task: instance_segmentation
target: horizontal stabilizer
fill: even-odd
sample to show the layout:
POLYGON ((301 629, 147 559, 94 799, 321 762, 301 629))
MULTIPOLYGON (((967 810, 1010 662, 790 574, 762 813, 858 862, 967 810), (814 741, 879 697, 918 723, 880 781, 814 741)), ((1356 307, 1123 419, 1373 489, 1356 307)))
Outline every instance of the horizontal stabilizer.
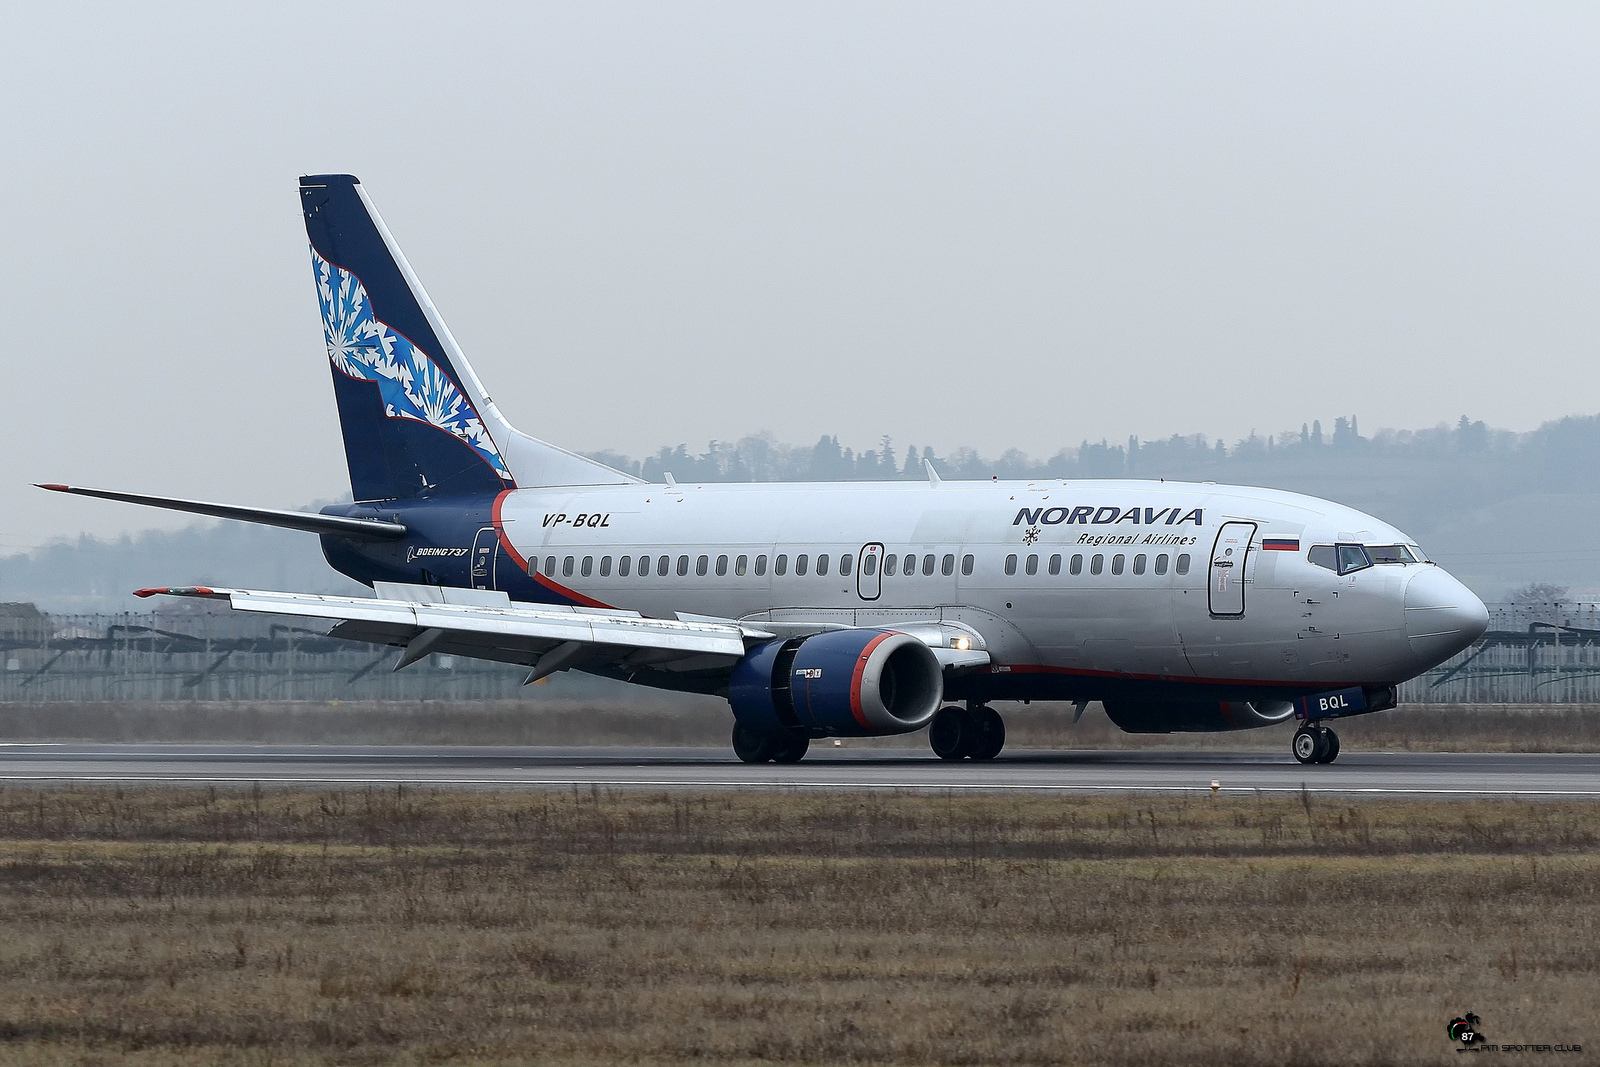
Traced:
POLYGON ((36 483, 37 487, 53 491, 144 505, 220 518, 231 519, 358 540, 391 540, 403 537, 408 531, 403 524, 378 520, 239 506, 128 493, 65 485, 36 483))

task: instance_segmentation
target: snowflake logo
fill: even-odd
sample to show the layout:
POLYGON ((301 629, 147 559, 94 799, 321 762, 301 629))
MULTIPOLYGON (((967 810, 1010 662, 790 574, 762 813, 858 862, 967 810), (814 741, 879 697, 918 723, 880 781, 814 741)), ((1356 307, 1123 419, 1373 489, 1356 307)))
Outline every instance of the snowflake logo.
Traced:
POLYGON ((311 250, 330 361, 338 371, 354 379, 377 383, 387 417, 420 421, 449 432, 472 447, 507 483, 513 480, 496 446, 472 406, 445 371, 424 352, 373 316, 368 295, 357 277, 323 259, 312 246, 311 250))
POLYGON ((1040 526, 1035 525, 1027 529, 1022 538, 1024 544, 1030 546, 1036 543, 1040 537, 1043 529, 1040 526))

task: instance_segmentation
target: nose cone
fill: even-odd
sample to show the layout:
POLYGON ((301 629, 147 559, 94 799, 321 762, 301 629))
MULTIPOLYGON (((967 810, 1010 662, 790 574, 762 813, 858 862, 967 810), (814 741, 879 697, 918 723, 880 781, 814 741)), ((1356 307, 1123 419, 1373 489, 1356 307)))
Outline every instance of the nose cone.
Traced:
POLYGON ((1488 612, 1482 601, 1459 581, 1437 566, 1424 566, 1410 578, 1404 592, 1404 627, 1412 653, 1421 662, 1423 671, 1443 662, 1470 645, 1487 630, 1488 612))

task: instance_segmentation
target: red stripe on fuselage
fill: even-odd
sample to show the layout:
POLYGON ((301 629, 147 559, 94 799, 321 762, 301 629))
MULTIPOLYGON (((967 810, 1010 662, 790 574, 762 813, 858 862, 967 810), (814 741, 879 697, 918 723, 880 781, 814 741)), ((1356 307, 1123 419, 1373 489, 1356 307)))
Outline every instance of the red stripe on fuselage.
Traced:
POLYGON ((492 523, 501 547, 533 581, 561 597, 580 606, 608 608, 612 606, 565 587, 540 573, 536 567, 530 567, 529 562, 514 546, 507 535, 502 518, 503 501, 514 491, 508 489, 497 494, 492 506, 492 523))
POLYGON ((1345 682, 1329 683, 1194 677, 1185 677, 1181 675, 1160 675, 1061 667, 1036 664, 993 664, 990 669, 990 674, 1052 674, 1095 678, 1152 681, 1181 684, 1228 685, 1315 691, 1350 687, 1358 683, 1345 682))
POLYGON ((869 730, 873 727, 863 714, 861 703, 861 685, 868 660, 877 646, 892 635, 888 633, 882 633, 870 641, 861 653, 854 669, 850 692, 850 702, 852 715, 860 726, 869 730))

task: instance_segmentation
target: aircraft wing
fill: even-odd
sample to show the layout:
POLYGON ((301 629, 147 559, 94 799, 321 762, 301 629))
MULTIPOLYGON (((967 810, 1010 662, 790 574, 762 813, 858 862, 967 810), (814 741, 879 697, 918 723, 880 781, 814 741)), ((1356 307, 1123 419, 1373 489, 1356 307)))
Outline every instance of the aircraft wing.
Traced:
POLYGON ((435 652, 532 666, 529 682, 572 666, 641 667, 694 670, 729 666, 746 653, 747 643, 768 639, 773 634, 728 620, 646 618, 635 612, 606 609, 512 603, 504 592, 376 583, 376 598, 197 587, 139 589, 136 596, 171 595, 226 600, 237 610, 335 620, 329 636, 403 647, 396 670, 435 652))

